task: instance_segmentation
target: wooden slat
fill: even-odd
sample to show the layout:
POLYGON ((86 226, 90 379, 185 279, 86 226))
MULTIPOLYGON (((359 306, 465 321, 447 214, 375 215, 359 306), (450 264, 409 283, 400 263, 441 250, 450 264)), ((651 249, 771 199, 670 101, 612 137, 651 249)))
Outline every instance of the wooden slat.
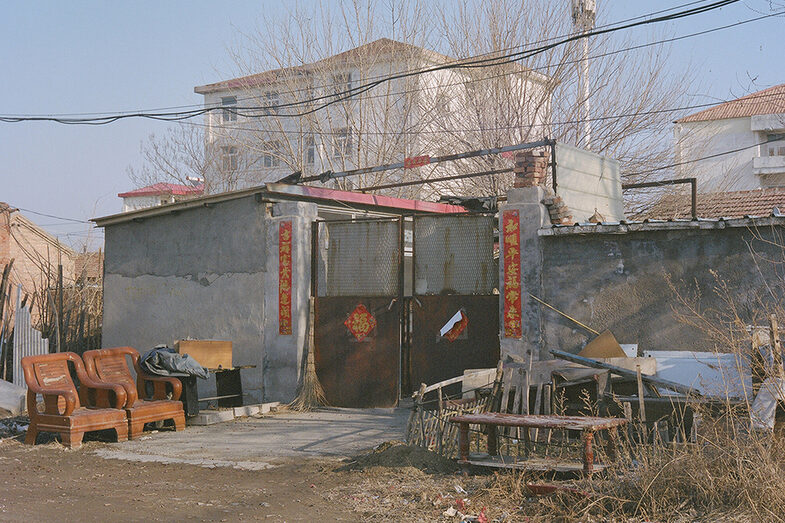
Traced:
MULTIPOLYGON (((583 463, 579 461, 559 460, 551 458, 531 458, 522 460, 514 456, 490 456, 478 453, 470 455, 468 460, 459 460, 458 464, 468 464, 486 467, 511 469, 541 471, 572 472, 583 473, 583 463)), ((601 471, 609 466, 606 464, 599 464, 595 463, 593 466, 594 471, 601 471)))

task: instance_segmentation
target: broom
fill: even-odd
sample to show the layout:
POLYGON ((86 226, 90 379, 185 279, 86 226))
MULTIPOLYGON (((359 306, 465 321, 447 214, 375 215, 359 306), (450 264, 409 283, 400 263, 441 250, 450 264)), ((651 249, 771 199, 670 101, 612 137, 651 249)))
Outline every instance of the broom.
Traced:
POLYGON ((297 395, 293 401, 289 404, 289 408, 296 411, 308 411, 316 407, 328 405, 324 391, 319 381, 315 368, 314 345, 314 307, 314 298, 310 296, 309 307, 309 312, 308 335, 306 345, 307 352, 305 370, 301 381, 298 387, 297 395))

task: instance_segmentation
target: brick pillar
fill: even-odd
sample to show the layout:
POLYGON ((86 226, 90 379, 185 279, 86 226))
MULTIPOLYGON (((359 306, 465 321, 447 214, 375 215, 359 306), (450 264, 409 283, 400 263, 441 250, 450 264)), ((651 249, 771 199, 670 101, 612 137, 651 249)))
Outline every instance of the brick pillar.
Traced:
POLYGON ((514 169, 515 176, 514 187, 518 188, 544 185, 548 161, 545 151, 541 150, 524 150, 516 153, 514 169))

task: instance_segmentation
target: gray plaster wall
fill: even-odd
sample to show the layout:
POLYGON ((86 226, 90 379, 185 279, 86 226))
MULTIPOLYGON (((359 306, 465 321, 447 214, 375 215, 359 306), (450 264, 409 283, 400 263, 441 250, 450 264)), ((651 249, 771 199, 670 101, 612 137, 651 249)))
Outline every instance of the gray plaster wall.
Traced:
POLYGON ((318 218, 316 204, 297 202, 283 202, 273 205, 266 232, 266 242, 271 247, 266 258, 265 293, 265 311, 263 337, 265 351, 262 363, 263 367, 263 382, 265 393, 265 401, 275 401, 288 402, 294 399, 302 370, 306 344, 309 312, 311 271, 311 223, 318 218), (292 221, 292 335, 279 335, 278 279, 279 263, 278 249, 279 224, 287 220, 292 221))
POLYGON ((528 295, 540 288, 542 277, 542 241, 536 231, 551 224, 547 208, 539 203, 547 195, 542 187, 535 186, 508 190, 507 204, 499 211, 499 229, 502 230, 502 217, 504 212, 517 210, 519 214, 519 229, 521 293, 521 312, 522 338, 509 338, 505 336, 504 327, 504 267, 503 259, 504 253, 500 253, 499 272, 499 288, 501 293, 499 303, 500 333, 500 347, 502 359, 510 355, 520 359, 537 358, 542 344, 541 326, 542 322, 540 306, 528 295))
MULTIPOLYGON (((241 372, 246 402, 292 400, 296 389, 308 314, 310 221, 316 216, 316 205, 297 203, 263 204, 250 196, 182 211, 106 227, 103 336, 103 347, 130 345, 143 352, 158 344, 172 345, 174 340, 190 337, 200 339, 224 339, 233 341, 233 364, 257 366, 241 372), (278 221, 292 218, 295 255, 293 261, 294 335, 278 336, 278 221)), ((206 383, 199 379, 199 396, 214 395, 213 379, 206 383)))
MULTIPOLYGON (((782 231, 768 227, 755 230, 740 227, 736 228, 671 231, 659 230, 622 234, 595 234, 540 237, 542 260, 541 297, 554 306, 599 331, 610 329, 621 343, 638 343, 643 350, 720 350, 705 330, 691 326, 678 319, 675 310, 682 314, 688 312, 679 302, 678 295, 692 301, 711 318, 730 310, 725 300, 715 292, 721 281, 744 322, 765 323, 766 305, 781 297, 781 267, 765 259, 783 262, 781 249, 767 242, 781 237, 782 231)), ((550 348, 576 352, 593 336, 550 310, 542 308, 543 359, 550 348)))

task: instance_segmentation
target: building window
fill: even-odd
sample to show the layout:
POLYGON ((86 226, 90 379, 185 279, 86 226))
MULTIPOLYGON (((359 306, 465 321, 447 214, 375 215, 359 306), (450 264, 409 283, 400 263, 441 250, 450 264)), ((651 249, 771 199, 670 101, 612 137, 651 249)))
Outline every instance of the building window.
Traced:
POLYGON ((276 114, 278 113, 278 108, 276 107, 280 102, 280 97, 278 92, 272 91, 264 94, 263 100, 263 104, 265 108, 263 112, 267 115, 276 114))
POLYGON ((233 96, 228 97, 221 97, 221 104, 223 108, 222 115, 223 122, 237 121, 237 115, 236 111, 237 107, 237 99, 233 96))
POLYGON ((785 133, 778 133, 776 134, 767 134, 766 138, 768 151, 768 156, 785 156, 785 133))
POLYGON ((332 83, 333 93, 337 95, 346 95, 345 91, 352 89, 352 75, 350 72, 333 75, 332 79, 332 83))
POLYGON ((272 168, 280 166, 280 146, 279 142, 269 142, 266 146, 266 150, 263 155, 263 163, 264 167, 272 168))
POLYGON ((333 153, 333 158, 351 158, 352 154, 352 133, 350 128, 342 128, 336 130, 333 153))
POLYGON ((316 150, 314 136, 309 136, 305 138, 304 149, 305 163, 308 165, 314 165, 315 163, 316 150))
POLYGON ((237 147, 233 146, 221 146, 221 163, 223 171, 234 171, 238 169, 239 165, 239 156, 237 147))

